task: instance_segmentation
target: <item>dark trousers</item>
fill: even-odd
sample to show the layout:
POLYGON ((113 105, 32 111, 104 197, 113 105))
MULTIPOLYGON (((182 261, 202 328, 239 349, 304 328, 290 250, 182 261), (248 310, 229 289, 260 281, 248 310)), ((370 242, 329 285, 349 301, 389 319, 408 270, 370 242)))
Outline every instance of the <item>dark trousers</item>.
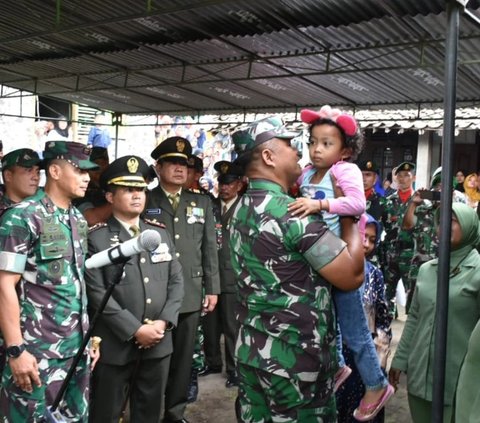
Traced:
POLYGON ((170 359, 170 355, 163 358, 135 361, 123 366, 111 365, 97 362, 92 379, 92 390, 90 414, 90 423, 118 423, 128 394, 130 398, 130 422, 135 423, 158 423, 160 417, 161 399, 164 394, 167 380, 170 359))
POLYGON ((179 314, 177 327, 173 331, 173 352, 170 365, 167 388, 165 395, 165 419, 172 420, 180 420, 184 417, 184 413, 187 405, 187 394, 190 381, 193 354, 195 342, 195 338, 200 316, 200 311, 188 313, 183 313, 179 314))
POLYGON ((220 343, 221 334, 224 334, 225 349, 226 369, 227 373, 235 372, 235 362, 234 358, 237 327, 237 323, 235 317, 236 297, 236 293, 223 293, 219 295, 217 305, 214 311, 202 318, 202 323, 204 331, 204 347, 206 363, 209 367, 218 368, 222 368, 222 361, 220 343))

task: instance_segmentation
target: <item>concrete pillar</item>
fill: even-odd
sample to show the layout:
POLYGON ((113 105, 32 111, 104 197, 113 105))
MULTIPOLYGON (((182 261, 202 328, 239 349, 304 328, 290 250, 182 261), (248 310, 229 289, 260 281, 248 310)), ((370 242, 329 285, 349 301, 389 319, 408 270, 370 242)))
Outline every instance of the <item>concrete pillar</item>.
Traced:
POLYGON ((431 162, 432 144, 430 140, 430 132, 425 130, 423 134, 419 134, 418 141, 417 151, 416 174, 416 179, 415 188, 429 188, 430 176, 433 170, 431 168, 431 162))

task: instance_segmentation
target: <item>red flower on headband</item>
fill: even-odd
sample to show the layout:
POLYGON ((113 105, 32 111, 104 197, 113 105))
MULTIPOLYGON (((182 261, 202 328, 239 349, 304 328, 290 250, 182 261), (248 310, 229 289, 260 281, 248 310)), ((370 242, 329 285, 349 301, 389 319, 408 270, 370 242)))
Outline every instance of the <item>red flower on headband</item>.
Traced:
POLYGON ((356 133, 358 128, 356 120, 349 114, 341 112, 339 109, 334 109, 327 105, 324 105, 319 111, 315 111, 307 109, 301 110, 301 119, 304 123, 311 124, 319 119, 326 119, 330 120, 334 122, 341 127, 347 136, 354 136, 356 133))

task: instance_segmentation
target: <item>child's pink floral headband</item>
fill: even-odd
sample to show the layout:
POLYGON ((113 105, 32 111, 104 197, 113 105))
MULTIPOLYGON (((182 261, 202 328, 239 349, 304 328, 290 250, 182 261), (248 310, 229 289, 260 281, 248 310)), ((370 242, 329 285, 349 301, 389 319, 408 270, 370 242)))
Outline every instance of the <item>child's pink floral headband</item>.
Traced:
POLYGON ((353 136, 356 134, 358 127, 357 123, 354 117, 349 114, 341 112, 340 109, 332 108, 328 105, 324 105, 319 111, 315 111, 307 109, 303 109, 301 112, 301 119, 304 123, 311 124, 319 119, 326 119, 330 120, 334 122, 344 131, 347 136, 353 136))

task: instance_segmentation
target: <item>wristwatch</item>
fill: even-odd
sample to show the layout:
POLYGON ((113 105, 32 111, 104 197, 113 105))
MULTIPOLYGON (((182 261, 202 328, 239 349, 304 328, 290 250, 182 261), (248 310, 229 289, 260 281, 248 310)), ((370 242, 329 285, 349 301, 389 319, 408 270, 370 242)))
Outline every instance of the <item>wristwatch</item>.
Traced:
POLYGON ((6 352, 9 358, 17 358, 24 352, 26 348, 25 344, 21 344, 19 345, 12 345, 6 348, 6 352))

